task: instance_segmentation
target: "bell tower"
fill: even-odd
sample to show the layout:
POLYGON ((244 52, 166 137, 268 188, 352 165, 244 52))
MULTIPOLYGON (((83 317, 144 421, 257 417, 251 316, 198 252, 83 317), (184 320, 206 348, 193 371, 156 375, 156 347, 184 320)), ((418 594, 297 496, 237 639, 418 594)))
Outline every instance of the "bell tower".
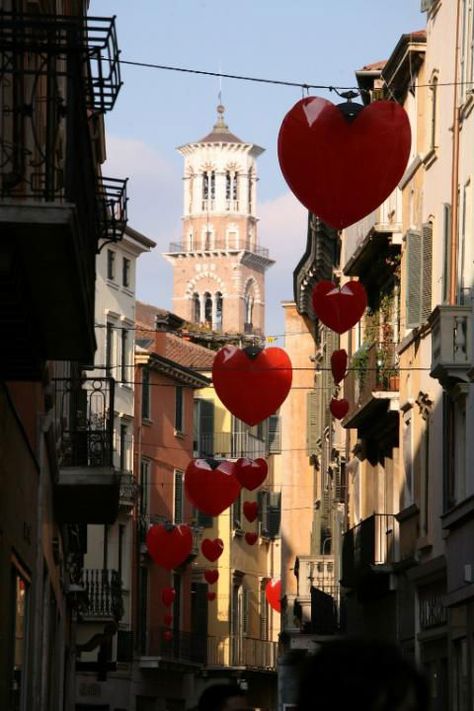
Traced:
POLYGON ((183 145, 177 149, 184 158, 184 202, 181 243, 170 245, 169 252, 163 255, 173 266, 173 288, 172 311, 190 322, 206 325, 214 331, 264 335, 265 272, 274 262, 269 256, 269 251, 258 244, 256 208, 256 159, 265 149, 242 140, 230 132, 224 117, 224 105, 217 106, 217 120, 210 133, 200 140, 183 145))

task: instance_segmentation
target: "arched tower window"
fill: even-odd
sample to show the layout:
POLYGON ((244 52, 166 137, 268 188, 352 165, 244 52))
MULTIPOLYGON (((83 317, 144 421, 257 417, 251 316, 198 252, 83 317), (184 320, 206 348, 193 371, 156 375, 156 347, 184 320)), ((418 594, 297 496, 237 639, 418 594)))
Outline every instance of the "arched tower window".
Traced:
POLYGON ((215 171, 211 170, 203 171, 202 178, 202 209, 214 208, 212 202, 215 198, 215 171))
POLYGON ((238 191, 239 185, 238 181, 239 175, 237 171, 234 173, 233 180, 232 198, 235 202, 236 201, 238 200, 238 196, 239 190, 238 191))
POLYGON ((195 323, 200 323, 201 319, 200 299, 199 294, 195 292, 193 295, 193 312, 192 316, 194 324, 195 323))
POLYGON ((208 326, 212 327, 212 295, 207 291, 204 295, 204 321, 208 326))
POLYGON ((253 321, 254 299, 253 289, 251 287, 247 289, 244 299, 244 333, 251 333, 253 330, 253 321))
POLYGON ((214 326, 215 330, 220 331, 222 330, 223 318, 223 297, 221 292, 217 292, 215 295, 216 305, 216 309, 215 324, 214 326))
POLYGON ((230 170, 226 170, 225 179, 225 187, 226 209, 229 210, 238 210, 238 204, 239 190, 238 177, 239 175, 237 171, 228 169, 230 170))

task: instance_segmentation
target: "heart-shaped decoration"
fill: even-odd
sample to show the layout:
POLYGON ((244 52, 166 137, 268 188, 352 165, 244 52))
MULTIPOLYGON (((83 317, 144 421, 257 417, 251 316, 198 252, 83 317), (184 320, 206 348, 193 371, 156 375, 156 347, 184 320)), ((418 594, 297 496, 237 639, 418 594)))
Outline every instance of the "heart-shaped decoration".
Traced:
POLYGON ((219 577, 219 573, 218 570, 213 569, 211 570, 205 570, 203 575, 207 583, 212 585, 213 584, 217 581, 219 577))
POLYGON ((172 631, 168 629, 167 629, 163 631, 163 639, 168 642, 172 640, 173 636, 172 631))
POLYGON ((170 613, 166 613, 163 619, 165 627, 166 626, 170 626, 173 620, 173 615, 170 613))
POLYGON ((224 549, 224 545, 223 541, 219 538, 212 540, 207 538, 202 541, 201 546, 201 551, 205 558, 211 562, 215 562, 221 555, 224 549))
POLYGON ((254 532, 246 532, 244 537, 247 544, 251 546, 255 544, 258 539, 258 534, 254 532))
POLYGON ((257 518, 258 512, 258 503, 254 501, 245 501, 243 504, 243 512, 245 517, 249 522, 253 522, 257 518))
POLYGON ((285 351, 276 347, 261 349, 257 347, 249 347, 242 350, 232 345, 227 345, 218 351, 214 359, 212 371, 212 378, 216 393, 226 408, 236 417, 250 426, 258 424, 274 413, 287 397, 292 381, 292 368, 290 360, 285 351))
POLYGON ((378 101, 361 108, 358 104, 351 104, 352 120, 346 117, 340 107, 320 97, 306 97, 296 103, 283 119, 278 138, 278 155, 281 170, 291 190, 304 206, 332 228, 341 229, 356 222, 377 208, 395 189, 403 175, 409 159, 411 143, 411 131, 408 116, 400 104, 390 101, 378 101))
POLYGON ((331 369, 335 384, 338 385, 344 378, 346 374, 348 357, 346 350, 342 349, 333 352, 330 359, 331 363, 331 369))
POLYGON ((146 537, 146 544, 148 552, 156 564, 170 570, 177 567, 186 561, 192 550, 193 544, 193 540, 191 528, 186 524, 175 525, 155 524, 148 531, 146 537))
POLYGON ((265 459, 261 458, 254 460, 247 458, 239 458, 235 463, 235 474, 242 487, 252 491, 262 484, 266 477, 268 472, 268 467, 265 459))
POLYGON ((211 459, 197 459, 191 461, 186 468, 184 481, 185 493, 190 502, 200 511, 211 516, 218 516, 235 501, 241 490, 241 486, 234 472, 234 464, 226 460, 222 461, 211 459))
POLYGON ((281 612, 281 580, 277 580, 273 579, 268 581, 265 588, 265 593, 266 599, 270 606, 277 612, 281 612))
POLYGON ((335 418, 340 420, 344 418, 348 412, 350 406, 349 402, 345 399, 340 399, 332 398, 329 407, 332 414, 335 418))
POLYGON ((353 327, 361 318, 367 305, 367 297, 365 289, 360 282, 352 281, 347 282, 340 288, 330 281, 322 280, 313 287, 312 300, 314 311, 321 322, 335 332, 341 334, 353 327))
POLYGON ((208 591, 207 596, 208 601, 214 601, 216 598, 216 593, 214 592, 209 592, 208 591))
POLYGON ((163 589, 161 595, 162 601, 165 607, 170 607, 173 603, 175 599, 176 595, 176 592, 174 588, 168 587, 163 589))

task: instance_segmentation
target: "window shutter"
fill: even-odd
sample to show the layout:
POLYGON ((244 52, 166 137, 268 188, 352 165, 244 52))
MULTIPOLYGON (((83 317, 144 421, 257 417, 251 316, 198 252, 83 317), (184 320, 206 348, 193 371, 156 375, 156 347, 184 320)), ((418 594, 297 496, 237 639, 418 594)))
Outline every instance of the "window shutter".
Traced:
POLYGON ((249 631, 249 604, 250 592, 247 588, 243 587, 242 590, 242 635, 248 635, 249 631))
POLYGON ((280 533, 281 509, 281 492, 269 492, 268 503, 267 526, 269 535, 271 539, 278 537, 280 533))
POLYGON ((416 232, 411 231, 407 233, 407 286, 406 309, 406 328, 413 328, 420 325, 421 315, 421 288, 422 266, 422 236, 416 232))
POLYGON ((269 417, 268 426, 268 450, 270 454, 277 454, 281 453, 281 433, 280 428, 281 420, 279 415, 273 415, 269 417))
POLYGON ((444 267, 443 278, 443 302, 447 302, 449 295, 450 269, 451 267, 451 249, 450 245, 451 235, 451 225, 452 213, 451 206, 448 202, 443 205, 443 226, 444 256, 443 263, 444 267))
POLYGON ((421 308, 421 320, 424 321, 428 318, 431 312, 432 290, 432 235, 433 227, 431 222, 423 224, 422 236, 423 234, 422 257, 422 285, 421 308))
POLYGON ((258 519, 260 523, 261 535, 268 536, 268 492, 264 490, 257 491, 258 513, 258 519))
POLYGON ((174 481, 175 484, 174 489, 174 523, 178 524, 183 522, 183 478, 183 472, 181 471, 175 470, 175 474, 174 481))
POLYGON ((307 454, 311 455, 319 451, 318 442, 321 438, 321 422, 318 392, 312 391, 307 394, 307 454))
POLYGON ((200 400, 200 428, 199 426, 200 438, 199 447, 200 457, 212 457, 214 453, 213 432, 214 434, 214 405, 212 401, 206 400, 200 400))

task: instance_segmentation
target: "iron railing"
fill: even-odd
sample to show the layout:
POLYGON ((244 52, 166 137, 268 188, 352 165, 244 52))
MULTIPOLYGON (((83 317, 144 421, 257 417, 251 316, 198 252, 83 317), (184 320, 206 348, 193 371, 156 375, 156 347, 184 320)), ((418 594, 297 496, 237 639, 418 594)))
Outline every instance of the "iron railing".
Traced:
POLYGON ((344 382, 345 397, 358 409, 370 400, 374 391, 380 391, 391 392, 399 389, 399 368, 396 350, 396 343, 390 341, 383 343, 373 343, 355 353, 349 363, 348 373, 344 382))
POLYGON ((377 566, 390 566, 398 561, 398 523, 394 514, 380 514, 376 513, 365 519, 344 534, 342 558, 342 584, 346 587, 351 587, 359 579, 377 566))
POLYGON ((232 433, 226 432, 207 434, 203 434, 194 442, 195 454, 196 457, 211 457, 231 459, 236 459, 241 457, 245 457, 253 459, 266 456, 268 452, 268 445, 265 439, 258 438, 247 431, 232 433))
POLYGON ((268 248, 261 247, 248 240, 242 240, 237 243, 221 239, 210 239, 209 241, 193 244, 183 242, 177 243, 174 242, 169 244, 169 253, 187 253, 202 252, 225 251, 237 252, 242 251, 246 251, 265 258, 269 258, 269 252, 268 248))
POLYGON ((54 380, 60 427, 58 451, 60 468, 69 467, 113 467, 113 441, 114 379, 109 377, 97 378, 57 379, 54 380))
POLYGON ((253 638, 241 635, 230 635, 218 637, 210 636, 208 639, 207 653, 208 661, 208 666, 237 666, 255 669, 260 669, 273 670, 276 668, 277 656, 277 643, 272 641, 253 638))
POLYGON ((117 621, 123 616, 123 602, 120 575, 118 571, 110 569, 89 569, 85 568, 83 572, 83 582, 87 593, 88 603, 83 612, 83 617, 92 618, 112 618, 117 621))
POLYGON ((139 486, 135 478, 131 472, 122 472, 120 476, 119 493, 119 505, 123 508, 131 509, 137 501, 139 493, 139 486))
POLYGON ((147 656, 156 656, 171 660, 180 661, 185 661, 203 665, 207 662, 207 637, 204 635, 190 632, 178 631, 163 627, 150 627, 147 632, 146 646, 141 653, 147 656), (170 638, 167 637, 170 632, 170 638))
POLYGON ((100 227, 100 234, 101 238, 111 242, 119 241, 123 236, 127 223, 127 179, 118 179, 105 177, 101 177, 99 181, 98 193, 99 203, 100 227))

